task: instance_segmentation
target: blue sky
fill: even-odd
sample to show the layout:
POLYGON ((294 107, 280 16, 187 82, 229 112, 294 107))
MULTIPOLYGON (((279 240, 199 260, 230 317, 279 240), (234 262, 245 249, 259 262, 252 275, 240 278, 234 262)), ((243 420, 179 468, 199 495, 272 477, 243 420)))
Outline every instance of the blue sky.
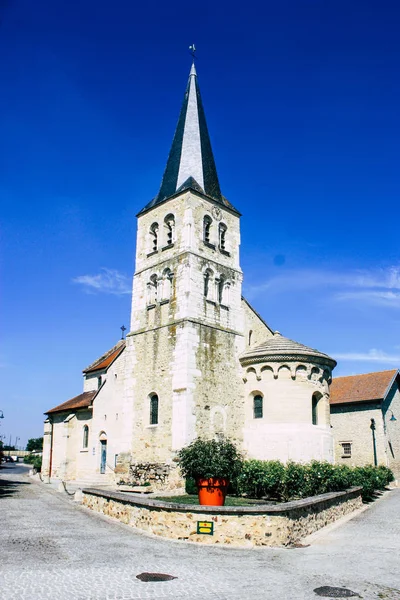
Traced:
POLYGON ((400 79, 400 5, 395 1, 290 0, 278 2, 170 2, 136 3, 128 1, 4 0, 0 5, 1 93, 0 97, 1 300, 0 408, 6 417, 0 421, 0 433, 20 445, 42 433, 43 411, 82 392, 82 369, 118 341, 121 324, 129 325, 131 280, 134 266, 136 213, 158 192, 190 68, 189 45, 194 42, 198 49, 197 71, 223 194, 243 213, 241 258, 245 295, 271 326, 291 338, 327 352, 338 360, 337 376, 400 367, 400 275, 398 210, 399 200, 400 79))

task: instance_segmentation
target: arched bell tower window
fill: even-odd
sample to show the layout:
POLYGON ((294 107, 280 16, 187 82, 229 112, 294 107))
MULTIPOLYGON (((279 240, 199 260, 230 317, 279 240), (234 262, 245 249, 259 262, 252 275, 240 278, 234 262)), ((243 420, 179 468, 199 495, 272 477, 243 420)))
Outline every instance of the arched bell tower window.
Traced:
POLYGON ((150 277, 149 283, 148 281, 147 286, 147 305, 152 305, 156 304, 157 300, 158 284, 158 278, 156 274, 155 274, 150 277))
POLYGON ((83 436, 82 447, 84 448, 88 448, 89 434, 89 428, 86 424, 83 428, 83 436))
POLYGON ((162 292, 161 299, 164 300, 169 300, 171 296, 172 288, 173 273, 172 272, 169 268, 165 268, 162 274, 162 292))
POLYGON ((204 274, 204 297, 208 299, 209 300, 213 300, 213 273, 211 269, 207 269, 204 274))
POLYGON ((165 217, 164 222, 166 233, 166 246, 171 246, 174 244, 175 238, 175 219, 173 214, 170 214, 165 217))
POLYGON ((159 400, 157 395, 153 394, 150 398, 150 424, 153 425, 157 425, 158 423, 158 416, 159 400))
POLYGON ((219 249, 223 251, 226 251, 226 237, 227 227, 224 223, 220 223, 218 228, 219 234, 219 249))
POLYGON ((259 418, 263 418, 263 397, 260 395, 255 395, 253 399, 253 411, 254 417, 255 419, 259 418))
POLYGON ((203 226, 203 240, 206 244, 210 244, 211 242, 211 235, 212 219, 207 214, 205 217, 204 215, 203 226))
POLYGON ((151 242, 151 246, 150 251, 155 253, 158 249, 158 233, 159 229, 158 222, 157 224, 156 222, 151 225, 149 233, 150 235, 151 242))
POLYGON ((218 282, 218 302, 221 304, 223 304, 224 299, 224 295, 225 279, 223 276, 221 276, 218 282))

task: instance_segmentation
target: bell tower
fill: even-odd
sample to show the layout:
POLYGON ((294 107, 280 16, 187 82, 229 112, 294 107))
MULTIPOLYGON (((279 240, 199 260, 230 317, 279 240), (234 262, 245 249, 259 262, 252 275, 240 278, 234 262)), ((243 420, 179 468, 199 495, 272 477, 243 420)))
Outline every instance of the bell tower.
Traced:
POLYGON ((242 393, 238 356, 244 347, 244 318, 241 300, 242 274, 239 263, 240 231, 239 222, 240 214, 221 193, 198 84, 197 74, 193 63, 177 126, 159 192, 138 214, 137 242, 130 332, 127 337, 127 349, 131 354, 128 394, 132 395, 134 411, 133 453, 135 460, 160 464, 170 461, 175 452, 198 436, 209 437, 224 435, 238 439, 241 434, 236 421, 242 393))

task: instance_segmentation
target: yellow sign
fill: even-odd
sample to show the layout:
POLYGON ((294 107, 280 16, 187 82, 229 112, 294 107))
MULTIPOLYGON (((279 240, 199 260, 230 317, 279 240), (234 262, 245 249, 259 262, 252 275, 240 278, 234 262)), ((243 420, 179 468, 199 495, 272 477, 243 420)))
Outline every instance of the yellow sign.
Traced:
POLYGON ((213 535, 213 522, 202 521, 198 521, 200 522, 197 522, 197 534, 200 534, 213 535))

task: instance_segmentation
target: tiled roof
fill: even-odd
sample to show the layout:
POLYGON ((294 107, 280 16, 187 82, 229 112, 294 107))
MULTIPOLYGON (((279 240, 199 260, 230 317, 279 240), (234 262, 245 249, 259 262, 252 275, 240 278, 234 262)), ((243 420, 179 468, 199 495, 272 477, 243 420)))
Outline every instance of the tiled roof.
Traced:
POLYGON ((177 193, 188 189, 196 191, 212 199, 215 203, 225 207, 239 214, 237 210, 222 196, 216 168, 199 88, 196 70, 193 63, 190 74, 178 122, 158 195, 143 208, 139 215, 162 203, 177 193))
POLYGON ((121 353, 124 349, 126 344, 125 340, 120 340, 116 345, 103 355, 91 364, 85 369, 83 371, 85 374, 99 370, 108 368, 121 353))
POLYGON ((391 383, 398 370, 388 370, 385 371, 349 376, 339 377, 333 379, 330 389, 330 403, 335 405, 345 403, 360 402, 384 399, 391 383))
POLYGON ((97 392, 97 390, 93 391, 85 392, 49 410, 44 414, 49 414, 53 413, 89 407, 93 399, 97 392))
POLYGON ((275 332, 273 336, 269 338, 264 342, 254 348, 246 350, 240 357, 240 362, 244 365, 260 362, 292 360, 295 361, 300 360, 304 360, 321 362, 328 365, 332 368, 336 365, 336 361, 327 355, 317 350, 304 345, 283 336, 279 332, 275 332))

